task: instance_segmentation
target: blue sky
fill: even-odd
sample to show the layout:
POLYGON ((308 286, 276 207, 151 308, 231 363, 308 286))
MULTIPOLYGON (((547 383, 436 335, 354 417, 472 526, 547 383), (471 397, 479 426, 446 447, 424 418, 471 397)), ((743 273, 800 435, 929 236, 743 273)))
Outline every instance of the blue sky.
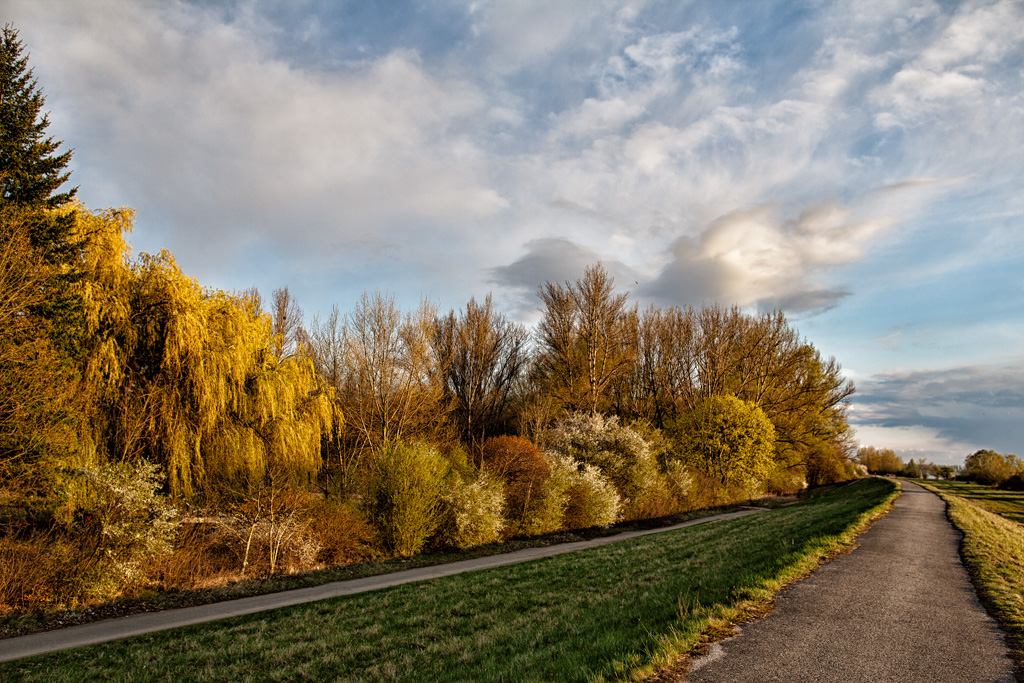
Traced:
POLYGON ((460 2, 5 0, 2 19, 18 28, 51 110, 51 133, 74 148, 73 179, 90 208, 127 205, 139 211, 132 246, 138 251, 171 250, 184 270, 205 285, 229 290, 289 288, 308 314, 352 307, 363 290, 390 291, 408 308, 427 296, 445 310, 492 292, 499 309, 528 324, 538 318, 537 285, 579 277, 587 264, 600 260, 640 305, 736 304, 751 312, 781 308, 807 339, 840 361, 857 388, 850 414, 861 442, 944 463, 961 463, 965 454, 982 447, 1022 454, 1024 440, 1024 3, 1014 0, 935 2, 925 0, 620 2, 591 0, 460 2))

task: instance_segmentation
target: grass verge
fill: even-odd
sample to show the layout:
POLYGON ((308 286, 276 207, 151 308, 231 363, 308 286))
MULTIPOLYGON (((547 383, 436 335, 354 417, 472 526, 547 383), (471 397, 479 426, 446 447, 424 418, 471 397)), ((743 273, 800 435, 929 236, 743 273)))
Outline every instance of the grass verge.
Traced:
MULTIPOLYGON (((971 500, 951 492, 965 490, 957 485, 963 482, 936 482, 919 480, 918 483, 938 493, 947 503, 947 514, 954 525, 962 532, 961 555, 982 600, 1006 633, 1011 654, 1017 665, 1017 679, 1024 682, 1024 526, 984 508, 986 488, 996 507, 1006 507, 1005 494, 1014 493, 975 485, 967 485, 971 500)), ((1024 496, 1020 496, 1022 507, 1024 511, 1024 496)))
POLYGON ((700 642, 706 632, 722 627, 767 604, 783 585, 811 571, 827 557, 852 546, 854 536, 885 510, 898 493, 893 483, 871 478, 808 501, 753 516, 654 535, 548 559, 278 610, 0 665, 0 679, 13 681, 154 680, 253 681, 259 680, 414 681, 597 681, 642 679, 667 666, 700 642))
POLYGON ((1024 524, 1024 491, 1009 491, 971 482, 938 480, 913 480, 922 485, 938 491, 958 496, 986 510, 1018 523, 1024 524))

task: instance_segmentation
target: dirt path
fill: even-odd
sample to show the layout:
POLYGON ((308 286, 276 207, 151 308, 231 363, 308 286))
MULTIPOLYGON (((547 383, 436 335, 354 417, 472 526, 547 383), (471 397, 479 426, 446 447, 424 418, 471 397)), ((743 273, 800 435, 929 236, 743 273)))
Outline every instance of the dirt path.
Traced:
POLYGON ((780 593, 775 611, 763 620, 744 626, 739 636, 713 646, 708 656, 694 660, 686 680, 691 683, 733 681, 749 683, 775 681, 802 682, 880 683, 884 681, 974 683, 1014 680, 1012 662, 1008 657, 1002 633, 980 605, 958 553, 960 535, 945 517, 945 504, 939 497, 912 483, 903 482, 904 493, 896 501, 895 508, 860 537, 860 546, 780 593))
POLYGON ((358 579, 179 609, 139 614, 14 638, 0 640, 0 662, 13 660, 54 651, 75 648, 163 630, 373 590, 467 572, 514 564, 600 546, 641 536, 758 513, 764 508, 746 508, 740 510, 700 518, 663 528, 626 532, 612 536, 551 546, 530 548, 514 552, 358 579))

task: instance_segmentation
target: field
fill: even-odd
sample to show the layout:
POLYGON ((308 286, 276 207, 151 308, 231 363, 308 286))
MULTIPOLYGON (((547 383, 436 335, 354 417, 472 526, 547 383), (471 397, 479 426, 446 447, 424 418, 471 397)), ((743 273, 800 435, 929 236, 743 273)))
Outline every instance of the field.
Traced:
POLYGON ((851 546, 853 537, 888 506, 897 493, 892 482, 871 478, 807 501, 745 518, 654 535, 555 558, 269 612, 0 665, 0 679, 13 681, 154 680, 250 681, 258 680, 569 681, 637 679, 670 665, 712 633, 722 633, 728 624, 764 612, 781 586, 809 572, 824 559, 851 546))
POLYGON ((923 485, 938 492, 948 503, 948 517, 964 535, 961 546, 961 554, 983 601, 1008 635, 1011 652, 1018 665, 1018 671, 1024 671, 1024 524, 1024 493, 1007 491, 965 482, 918 481, 923 485))
POLYGON ((957 481, 929 480, 920 483, 948 494, 952 494, 969 501, 981 508, 1024 525, 1024 491, 1010 491, 997 489, 989 486, 968 482, 957 481))

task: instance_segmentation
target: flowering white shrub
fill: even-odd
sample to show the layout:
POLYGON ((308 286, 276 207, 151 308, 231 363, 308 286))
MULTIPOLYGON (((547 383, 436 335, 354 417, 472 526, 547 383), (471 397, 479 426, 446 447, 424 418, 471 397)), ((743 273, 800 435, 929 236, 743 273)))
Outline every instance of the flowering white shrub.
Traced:
POLYGON ((163 480, 163 476, 158 465, 144 461, 133 464, 113 463, 81 468, 77 472, 87 485, 77 505, 87 514, 94 517, 100 525, 99 550, 105 560, 96 589, 116 589, 135 582, 143 577, 145 570, 145 562, 170 553, 178 526, 177 510, 159 493, 163 480))
POLYGON ((680 461, 669 461, 666 465, 664 475, 669 490, 674 499, 681 505, 685 502, 692 492, 694 487, 694 479, 692 475, 680 461))
POLYGON ((444 510, 440 536, 443 543, 464 549, 497 541, 504 526, 504 485, 500 478, 482 470, 476 480, 467 483, 460 477, 452 477, 452 486, 441 495, 444 510))
POLYGON ((613 484, 593 465, 585 464, 575 472, 570 489, 563 523, 566 528, 575 529, 597 526, 606 526, 614 523, 618 518, 620 502, 619 496, 613 484))
POLYGON ((616 416, 608 417, 598 414, 577 413, 567 417, 553 429, 550 435, 550 448, 581 463, 594 466, 613 483, 620 496, 622 505, 628 517, 639 509, 648 489, 657 477, 656 461, 646 441, 638 432, 620 423, 616 416))

